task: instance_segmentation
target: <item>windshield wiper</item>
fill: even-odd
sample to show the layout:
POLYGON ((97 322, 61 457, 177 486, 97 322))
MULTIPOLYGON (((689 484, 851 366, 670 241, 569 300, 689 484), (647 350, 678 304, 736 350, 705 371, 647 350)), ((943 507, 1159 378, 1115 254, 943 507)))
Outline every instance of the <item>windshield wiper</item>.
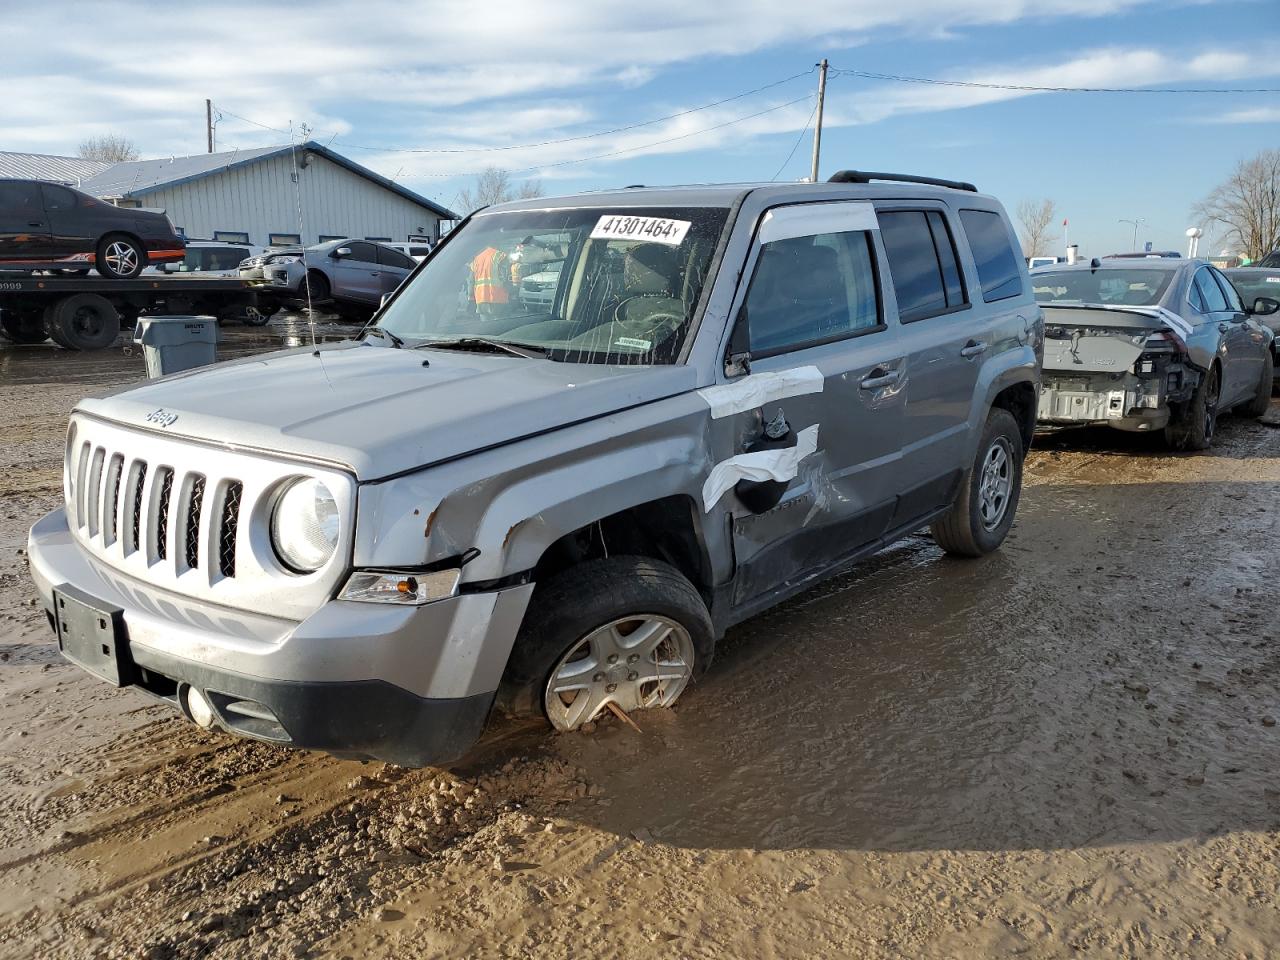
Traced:
POLYGON ((422 347, 441 349, 473 350, 477 347, 486 347, 506 352, 528 359, 547 359, 549 351, 533 345, 523 344, 491 338, 474 336, 456 338, 425 340, 415 343, 414 349, 422 347))
POLYGON ((405 341, 399 336, 387 329, 377 326, 371 326, 365 329, 366 335, 375 335, 386 338, 390 342, 394 348, 399 349, 405 347, 405 341))

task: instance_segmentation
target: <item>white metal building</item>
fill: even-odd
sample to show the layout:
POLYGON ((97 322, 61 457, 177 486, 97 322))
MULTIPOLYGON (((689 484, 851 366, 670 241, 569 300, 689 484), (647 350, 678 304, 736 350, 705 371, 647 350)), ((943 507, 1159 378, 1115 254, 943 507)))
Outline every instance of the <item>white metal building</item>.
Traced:
POLYGON ((117 204, 163 210, 188 239, 222 239, 262 246, 317 243, 327 239, 356 238, 402 242, 409 239, 440 238, 440 221, 458 219, 453 212, 313 141, 297 145, 118 163, 81 181, 80 189, 117 204))

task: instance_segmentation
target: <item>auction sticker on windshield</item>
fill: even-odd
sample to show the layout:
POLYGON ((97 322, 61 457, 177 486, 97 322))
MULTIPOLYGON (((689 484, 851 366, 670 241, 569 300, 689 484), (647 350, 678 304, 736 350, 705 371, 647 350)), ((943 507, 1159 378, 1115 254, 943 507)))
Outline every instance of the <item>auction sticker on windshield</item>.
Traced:
POLYGON ((594 239, 607 239, 636 240, 660 243, 675 246, 681 244, 691 225, 691 221, 677 220, 656 217, 604 215, 599 220, 589 236, 594 239))

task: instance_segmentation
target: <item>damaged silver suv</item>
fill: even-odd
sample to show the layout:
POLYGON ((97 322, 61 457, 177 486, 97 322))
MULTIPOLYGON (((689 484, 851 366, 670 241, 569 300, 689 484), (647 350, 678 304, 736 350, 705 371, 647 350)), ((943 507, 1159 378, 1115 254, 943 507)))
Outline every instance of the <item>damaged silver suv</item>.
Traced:
POLYGON ((999 547, 1013 522, 1036 413, 1043 321, 1003 208, 968 184, 846 171, 829 183, 644 189, 503 204, 472 215, 418 267, 357 341, 253 357, 149 383, 77 406, 67 436, 64 507, 39 520, 30 533, 30 565, 64 655, 101 678, 166 700, 196 722, 263 740, 418 766, 458 757, 474 742, 493 708, 543 715, 558 730, 572 730, 606 711, 670 706, 707 666, 724 631, 926 524, 947 552, 976 557, 999 547), (545 298, 519 296, 529 269, 549 277, 545 298))

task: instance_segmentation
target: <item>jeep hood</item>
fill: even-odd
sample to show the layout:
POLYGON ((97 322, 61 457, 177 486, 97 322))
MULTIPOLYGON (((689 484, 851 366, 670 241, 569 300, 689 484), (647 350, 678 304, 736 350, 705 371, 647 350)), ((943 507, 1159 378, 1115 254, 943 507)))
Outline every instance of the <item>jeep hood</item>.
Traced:
POLYGON ((351 469, 360 481, 374 480, 693 390, 698 386, 695 369, 685 366, 634 367, 563 363, 503 355, 422 349, 397 349, 360 343, 320 346, 319 355, 309 348, 257 356, 174 375, 79 404, 80 411, 132 427, 179 437, 324 461, 351 469))

